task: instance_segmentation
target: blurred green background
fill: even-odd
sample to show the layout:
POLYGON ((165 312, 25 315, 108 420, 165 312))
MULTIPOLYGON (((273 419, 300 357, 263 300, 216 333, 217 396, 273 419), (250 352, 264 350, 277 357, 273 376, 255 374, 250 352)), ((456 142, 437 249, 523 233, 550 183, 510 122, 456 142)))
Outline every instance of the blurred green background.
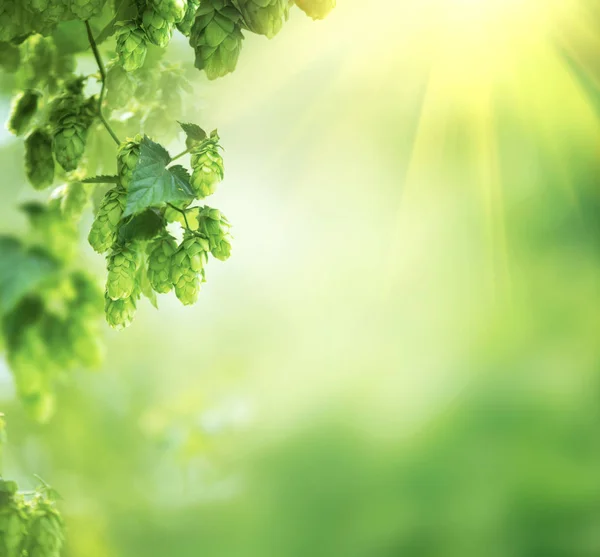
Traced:
MULTIPOLYGON (((207 130, 218 126, 225 150, 226 177, 215 202, 234 224, 234 254, 226 265, 212 264, 198 305, 183 309, 173 297, 164 297, 159 312, 144 304, 133 326, 120 334, 106 329, 106 364, 96 373, 80 372, 60 388, 56 418, 42 426, 29 421, 15 397, 9 370, 0 362, 0 404, 8 420, 10 443, 4 471, 28 487, 38 473, 60 491, 68 528, 67 555, 91 557, 403 557, 598 557, 600 553, 600 175, 600 21, 593 1, 577 0, 342 0, 327 21, 315 25, 296 11, 285 32, 272 41, 248 37, 237 72, 215 83, 197 76, 195 108, 207 130)), ((0 135, 2 179, 1 232, 26 229, 15 205, 34 196, 21 169, 22 142, 0 135)), ((101 277, 103 261, 89 249, 82 233, 82 251, 101 277)), ((192 63, 184 41, 171 47, 173 58, 192 63)), ((9 84, 1 86, 0 117, 8 113, 9 84)))

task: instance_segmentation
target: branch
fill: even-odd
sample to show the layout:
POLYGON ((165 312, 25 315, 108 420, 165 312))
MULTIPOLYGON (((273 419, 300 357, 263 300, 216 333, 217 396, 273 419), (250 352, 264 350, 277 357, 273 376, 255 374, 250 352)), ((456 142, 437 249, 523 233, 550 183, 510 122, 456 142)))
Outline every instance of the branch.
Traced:
POLYGON ((89 42, 100 72, 101 80, 101 88, 98 105, 98 114, 104 126, 118 146, 121 142, 113 130, 104 116, 102 109, 105 94, 106 84, 106 72, 97 46, 88 20, 86 20, 85 23, 89 42))

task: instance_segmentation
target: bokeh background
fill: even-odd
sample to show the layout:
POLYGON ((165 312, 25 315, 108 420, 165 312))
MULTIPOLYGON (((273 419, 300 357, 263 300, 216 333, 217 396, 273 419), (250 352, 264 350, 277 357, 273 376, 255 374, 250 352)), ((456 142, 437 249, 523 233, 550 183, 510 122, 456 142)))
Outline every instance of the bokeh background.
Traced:
MULTIPOLYGON (((0 362, 0 401, 10 427, 6 474, 32 486, 38 473, 60 491, 68 528, 68 556, 105 557, 481 557, 599 557, 600 546, 600 9, 594 0, 342 0, 327 21, 313 24, 297 10, 283 33, 272 41, 248 37, 237 72, 215 83, 196 75, 194 108, 207 130, 218 126, 225 150, 226 178, 214 201, 234 224, 234 254, 226 264, 213 263, 198 305, 188 308, 165 296, 158 311, 144 304, 133 326, 119 334, 106 329, 106 361, 99 372, 80 372, 59 388, 57 417, 44 426, 30 421, 15 398, 10 371, 0 362)), ((33 196, 21 169, 22 142, 0 134, 1 231, 26 230, 15 205, 33 196)), ((102 258, 94 255, 81 236, 86 262, 102 276, 102 258)), ((191 64, 189 48, 182 42, 171 47, 171 55, 191 64)), ((2 120, 8 111, 10 86, 4 84, 0 104, 2 120)))

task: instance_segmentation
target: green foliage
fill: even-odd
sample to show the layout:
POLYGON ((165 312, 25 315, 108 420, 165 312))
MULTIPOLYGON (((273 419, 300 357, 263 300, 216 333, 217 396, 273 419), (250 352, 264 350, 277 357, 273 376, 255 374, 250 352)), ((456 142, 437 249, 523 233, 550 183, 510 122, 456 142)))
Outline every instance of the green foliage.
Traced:
POLYGON ((28 180, 35 189, 41 190, 51 186, 54 180, 55 166, 52 150, 52 138, 47 131, 38 128, 32 131, 25 140, 25 169, 28 180))

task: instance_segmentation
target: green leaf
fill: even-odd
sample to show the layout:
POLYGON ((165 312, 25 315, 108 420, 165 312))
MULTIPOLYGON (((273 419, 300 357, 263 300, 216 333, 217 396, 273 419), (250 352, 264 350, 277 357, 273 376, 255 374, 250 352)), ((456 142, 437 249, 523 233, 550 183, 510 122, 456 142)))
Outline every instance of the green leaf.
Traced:
POLYGON ((27 248, 17 239, 9 236, 0 236, 0 313, 4 314, 11 310, 25 295, 38 287, 40 283, 57 270, 59 263, 42 250, 27 248))
POLYGON ((91 177, 81 180, 82 183, 97 184, 102 184, 106 183, 117 184, 119 180, 118 176, 112 175, 101 175, 97 176, 91 177))
POLYGON ((153 239, 164 228, 165 222, 163 216, 154 209, 149 209, 137 215, 132 217, 121 225, 118 232, 118 237, 120 242, 125 243, 135 240, 147 241, 153 239))
POLYGON ((140 155, 129 185, 127 200, 124 216, 128 216, 139 213, 150 207, 157 207, 169 202, 188 201, 194 199, 194 192, 188 181, 176 166, 174 170, 165 168, 170 161, 170 155, 161 145, 151 141, 148 137, 144 137, 140 145, 140 155))
POLYGON ((178 122, 180 126, 185 133, 187 138, 195 142, 203 141, 207 136, 206 132, 199 126, 195 124, 178 122))
POLYGON ((180 165, 175 165, 170 167, 169 168, 170 172, 183 181, 189 183, 191 179, 190 173, 187 169, 180 165))

